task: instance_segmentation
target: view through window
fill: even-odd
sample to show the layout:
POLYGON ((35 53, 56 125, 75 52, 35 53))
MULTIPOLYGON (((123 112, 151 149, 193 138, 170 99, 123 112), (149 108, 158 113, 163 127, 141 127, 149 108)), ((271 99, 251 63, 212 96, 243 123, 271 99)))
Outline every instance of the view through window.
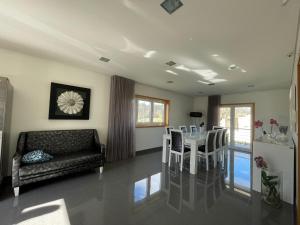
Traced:
POLYGON ((137 127, 148 127, 163 126, 167 126, 168 124, 169 100, 158 99, 144 96, 136 96, 136 123, 137 127))

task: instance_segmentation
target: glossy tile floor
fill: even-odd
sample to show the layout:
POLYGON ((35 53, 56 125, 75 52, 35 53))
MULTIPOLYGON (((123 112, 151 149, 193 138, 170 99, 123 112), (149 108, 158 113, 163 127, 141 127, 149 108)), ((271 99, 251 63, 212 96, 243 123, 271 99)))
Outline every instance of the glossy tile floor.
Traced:
POLYGON ((217 225, 260 225, 277 224, 288 225, 293 224, 293 210, 291 206, 285 203, 281 209, 273 209, 261 202, 259 194, 250 192, 251 180, 251 172, 250 155, 245 153, 229 151, 228 162, 224 166, 225 170, 217 169, 211 169, 208 173, 201 167, 197 176, 190 175, 186 169, 182 174, 178 172, 175 162, 171 169, 161 164, 161 152, 138 156, 133 160, 107 165, 102 176, 94 171, 22 188, 20 198, 13 199, 11 190, 1 192, 0 201, 0 225, 18 224, 23 225, 103 225, 169 225, 190 225, 194 224, 217 225))

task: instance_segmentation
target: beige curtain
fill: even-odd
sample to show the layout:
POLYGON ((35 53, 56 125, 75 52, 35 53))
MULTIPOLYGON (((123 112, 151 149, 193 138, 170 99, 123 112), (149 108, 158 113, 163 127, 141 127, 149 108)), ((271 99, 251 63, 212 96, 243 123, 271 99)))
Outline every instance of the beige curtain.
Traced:
POLYGON ((111 80, 110 99, 109 114, 108 135, 106 157, 107 162, 112 162, 126 159, 131 158, 135 156, 134 129, 135 131, 134 106, 134 93, 135 81, 118 76, 112 76, 111 80))

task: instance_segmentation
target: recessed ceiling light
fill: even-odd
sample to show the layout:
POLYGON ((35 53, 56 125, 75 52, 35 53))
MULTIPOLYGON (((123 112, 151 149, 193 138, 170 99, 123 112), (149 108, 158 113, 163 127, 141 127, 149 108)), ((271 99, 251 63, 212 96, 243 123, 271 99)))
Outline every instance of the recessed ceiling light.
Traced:
POLYGON ((174 61, 170 61, 165 64, 169 66, 174 66, 176 63, 174 61))
POLYGON ((172 75, 176 75, 177 76, 179 74, 171 70, 166 70, 166 72, 172 74, 172 75))
POLYGON ((220 55, 216 54, 211 55, 214 57, 218 57, 220 55))
POLYGON ((153 50, 149 51, 143 56, 146 58, 150 58, 157 52, 153 50))
POLYGON ((191 71, 191 69, 183 65, 178 65, 180 66, 176 66, 175 68, 181 70, 189 72, 191 71))
POLYGON ((166 0, 160 4, 162 8, 163 7, 169 14, 171 14, 176 11, 176 10, 182 6, 183 6, 183 3, 179 0, 166 0))
POLYGON ((173 81, 169 80, 171 81, 167 81, 167 83, 171 84, 175 82, 173 81))
POLYGON ((241 72, 246 73, 247 71, 245 69, 241 69, 241 72))
POLYGON ((205 81, 199 80, 197 82, 205 84, 210 84, 210 83, 205 81))
POLYGON ((238 66, 234 64, 233 64, 229 66, 228 69, 229 70, 233 70, 238 68, 238 66))
POLYGON ((210 83, 207 85, 213 86, 216 84, 214 83, 210 83))
POLYGON ((98 59, 101 61, 104 62, 109 62, 111 60, 108 58, 102 57, 98 59))

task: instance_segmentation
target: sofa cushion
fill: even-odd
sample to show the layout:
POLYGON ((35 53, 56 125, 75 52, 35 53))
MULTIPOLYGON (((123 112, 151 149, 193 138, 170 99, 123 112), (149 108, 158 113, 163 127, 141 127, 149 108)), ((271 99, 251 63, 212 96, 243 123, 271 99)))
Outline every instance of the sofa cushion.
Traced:
POLYGON ((101 153, 93 150, 85 150, 87 151, 80 152, 76 152, 64 155, 58 155, 54 157, 54 159, 48 162, 33 164, 28 165, 26 164, 20 167, 19 171, 19 175, 21 179, 28 179, 32 177, 36 177, 38 175, 53 173, 63 170, 72 168, 77 167, 83 164, 95 163, 95 161, 101 161, 101 153))
POLYGON ((46 153, 41 150, 36 150, 34 151, 29 152, 24 155, 23 155, 22 159, 22 163, 30 164, 35 163, 39 163, 48 161, 54 158, 50 155, 46 153))
POLYGON ((83 150, 90 149, 94 146, 94 130, 91 129, 87 130, 67 130, 45 131, 37 131, 27 132, 26 144, 25 145, 26 152, 38 149, 43 149, 43 151, 47 153, 52 155, 63 154, 74 152, 78 152, 83 150))

